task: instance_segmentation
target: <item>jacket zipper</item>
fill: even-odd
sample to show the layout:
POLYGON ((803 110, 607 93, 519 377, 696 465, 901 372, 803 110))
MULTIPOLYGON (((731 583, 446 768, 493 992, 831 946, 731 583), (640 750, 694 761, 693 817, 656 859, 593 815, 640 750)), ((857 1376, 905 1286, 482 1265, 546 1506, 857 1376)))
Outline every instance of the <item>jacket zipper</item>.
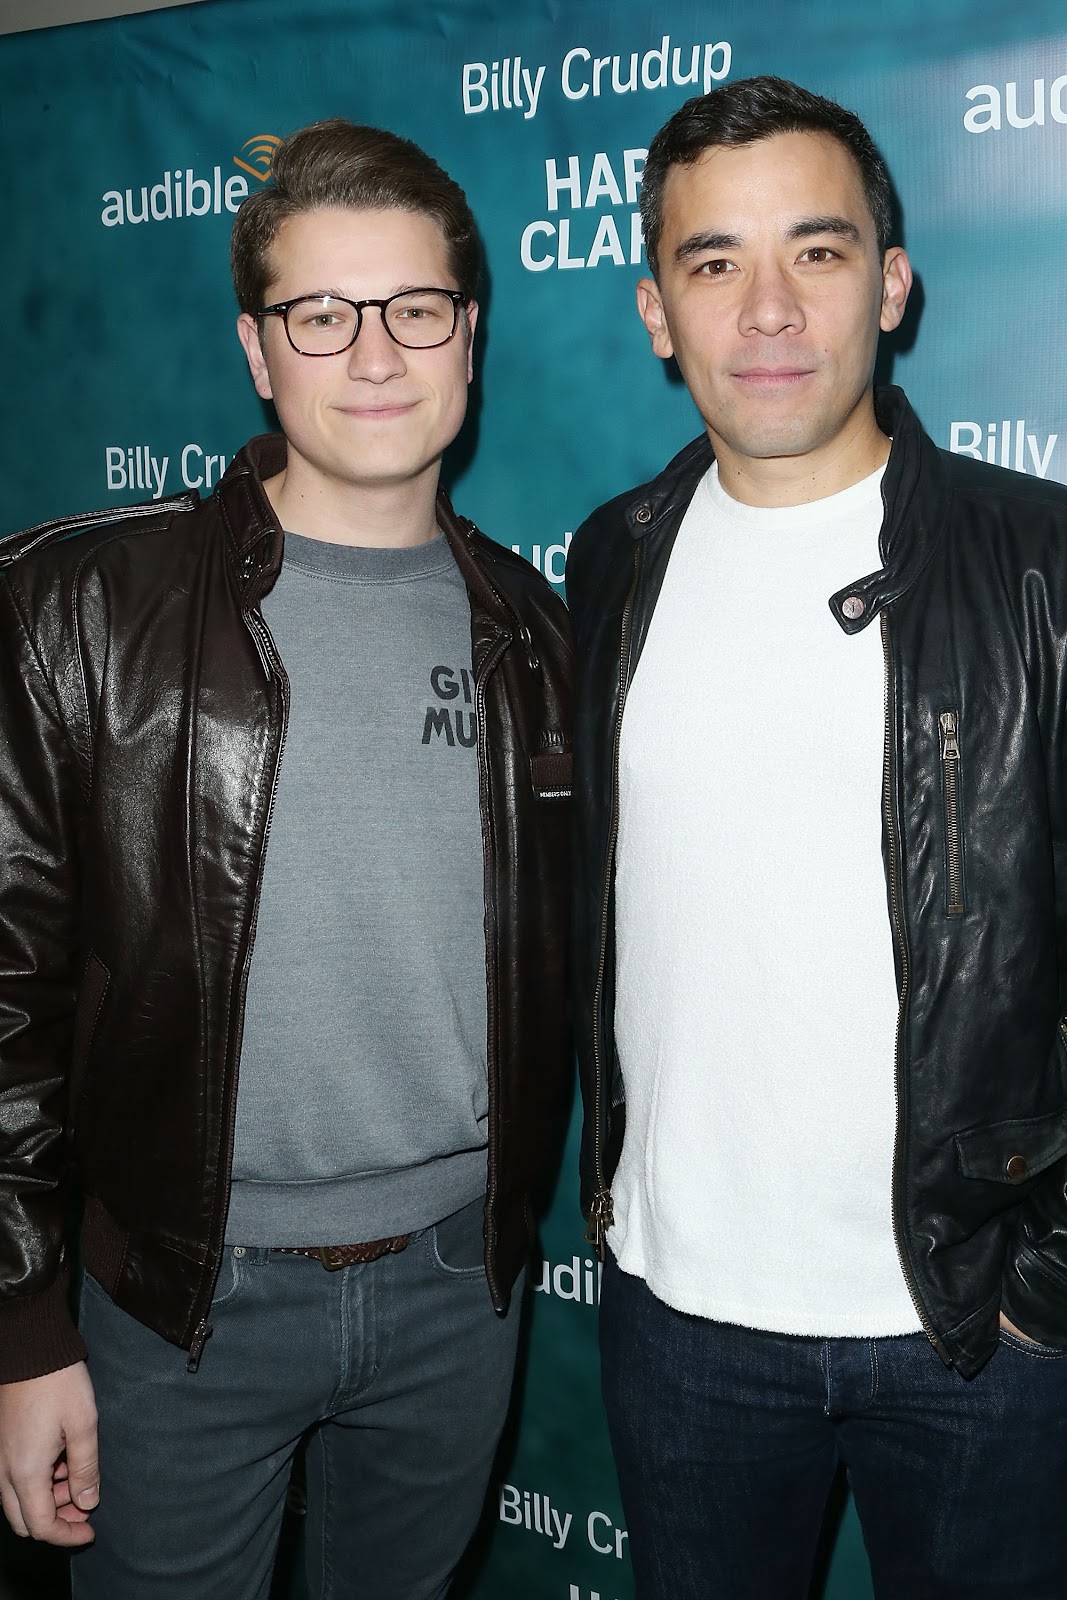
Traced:
MULTIPOLYGON (((261 619, 246 611, 244 617, 265 671, 278 685, 282 703, 282 724, 259 860, 249 939, 242 971, 239 998, 239 1013, 243 1021, 245 1000, 258 919, 267 845, 271 829, 279 775, 287 734, 289 706, 287 679, 269 630, 261 619)), ((216 1265, 206 1297, 205 1313, 197 1321, 190 1346, 187 1369, 191 1374, 197 1371, 205 1344, 213 1330, 206 1316, 221 1268, 222 1238, 217 1241, 216 1265)), ((220 1214, 219 1229, 224 1234, 231 1187, 236 1118, 236 1091, 230 1095, 226 1132, 226 1161, 227 1187, 226 1202, 220 1214)))
POLYGON ((628 684, 631 617, 640 571, 641 545, 635 542, 633 575, 621 618, 618 706, 613 737, 611 808, 608 845, 605 859, 603 896, 601 905, 599 962, 593 1002, 594 1110, 593 1114, 594 1176, 596 1191, 593 1197, 585 1238, 593 1247, 600 1261, 604 1262, 606 1251, 606 1233, 614 1222, 613 1199, 603 1171, 602 1085, 603 1073, 601 1030, 600 1024, 605 974, 611 876, 619 827, 619 757, 622 723, 628 684))
MULTIPOLYGON (((485 740, 485 682, 512 642, 512 635, 505 630, 475 676, 475 694, 484 872, 483 894, 485 914, 487 988, 487 1063, 490 1100, 490 1132, 487 1162, 486 1249, 485 1256, 486 1276, 493 1304, 499 1310, 503 1303, 493 1265, 495 1237, 494 1208, 498 1187, 498 1177, 492 1128, 498 1098, 499 1052, 497 1046, 496 898, 488 755, 485 740)), ((541 670, 528 631, 524 630, 528 664, 533 672, 541 670)))
POLYGON ((939 716, 942 775, 945 823, 946 857, 946 911, 949 916, 960 915, 965 911, 962 836, 962 828, 960 812, 960 753, 958 737, 958 716, 955 710, 941 712, 939 716))
POLYGON ((892 657, 887 613, 883 610, 880 616, 884 661, 884 717, 883 804, 888 846, 889 887, 892 928, 900 958, 901 980, 894 1048, 894 1089, 895 1129, 892 1174, 892 1225, 895 1246, 906 1285, 926 1336, 946 1365, 952 1364, 921 1301, 904 1247, 900 1221, 901 1199, 900 1189, 903 1064, 903 1023, 910 982, 910 965, 902 911, 898 859, 899 836, 893 805, 892 781, 894 744, 892 735, 893 723, 892 657))

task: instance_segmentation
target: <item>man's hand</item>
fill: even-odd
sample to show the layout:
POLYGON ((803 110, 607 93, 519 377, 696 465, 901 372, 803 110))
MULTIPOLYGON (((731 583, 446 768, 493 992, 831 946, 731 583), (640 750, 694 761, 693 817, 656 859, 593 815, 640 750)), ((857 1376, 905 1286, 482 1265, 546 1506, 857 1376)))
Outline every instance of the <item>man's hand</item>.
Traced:
POLYGON ((100 1498, 97 1453, 97 1417, 93 1388, 84 1361, 52 1373, 26 1381, 0 1385, 0 1504, 15 1533, 66 1547, 85 1546, 95 1537, 87 1517, 100 1498))

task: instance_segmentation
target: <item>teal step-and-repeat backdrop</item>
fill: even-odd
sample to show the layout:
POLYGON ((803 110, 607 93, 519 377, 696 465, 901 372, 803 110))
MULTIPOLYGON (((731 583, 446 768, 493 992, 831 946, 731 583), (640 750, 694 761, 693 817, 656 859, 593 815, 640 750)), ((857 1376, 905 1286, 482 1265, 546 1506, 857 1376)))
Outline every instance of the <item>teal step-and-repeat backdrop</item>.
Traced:
MULTIPOLYGON (((424 144, 467 189, 485 237, 489 269, 472 415, 448 468, 458 507, 560 583, 571 531, 595 503, 652 474, 699 426, 686 392, 651 356, 634 308, 634 283, 644 267, 636 201, 650 135, 691 94, 751 73, 780 72, 856 108, 886 152, 921 288, 891 366, 939 443, 1036 475, 1067 481, 1067 270, 1067 21, 1061 0, 896 0, 881 8, 856 0, 716 0, 212 0, 202 5, 0 39, 0 148, 3 178, 3 533, 70 510, 211 487, 243 439, 265 426, 234 333, 226 244, 235 208, 266 180, 277 139, 301 124, 335 113, 392 128, 424 144)), ((475 1600, 630 1600, 633 1591, 624 1525, 599 1408, 595 1334, 598 1272, 577 1223, 573 1133, 555 1206, 546 1222, 521 1396, 487 1515, 482 1563, 466 1591, 475 1600)), ((847 1508, 827 1563, 826 1600, 866 1600, 871 1592, 857 1524, 847 1508)))

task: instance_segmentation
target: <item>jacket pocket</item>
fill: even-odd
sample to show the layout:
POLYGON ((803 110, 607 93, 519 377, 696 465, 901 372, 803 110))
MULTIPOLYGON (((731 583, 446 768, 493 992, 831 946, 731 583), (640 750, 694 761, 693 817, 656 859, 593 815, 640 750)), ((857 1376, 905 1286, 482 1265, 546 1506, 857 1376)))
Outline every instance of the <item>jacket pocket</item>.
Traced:
POLYGON ((960 1171, 968 1178, 1016 1186, 1022 1185, 1067 1154, 1067 1109, 1039 1117, 1012 1119, 956 1134, 955 1141, 960 1171))
POLYGON ((945 850, 946 915, 962 915, 965 909, 965 872, 963 818, 960 774, 961 766, 958 713, 953 709, 939 712, 939 730, 945 850))
POLYGON ((530 768, 532 785, 537 798, 548 801, 570 800, 572 792, 572 752, 551 749, 534 753, 530 757, 530 768))
POLYGON ((76 1110, 83 1091, 86 1069, 101 1010, 110 979, 109 970, 93 952, 89 954, 79 991, 74 1020, 68 1102, 72 1111, 76 1110))

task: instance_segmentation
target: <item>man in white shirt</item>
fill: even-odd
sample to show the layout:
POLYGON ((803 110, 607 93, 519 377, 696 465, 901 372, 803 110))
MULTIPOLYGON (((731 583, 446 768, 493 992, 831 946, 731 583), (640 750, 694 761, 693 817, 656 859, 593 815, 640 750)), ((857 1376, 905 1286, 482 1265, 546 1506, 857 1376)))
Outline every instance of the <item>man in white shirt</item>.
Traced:
POLYGON ((601 1326, 605 1394, 641 1598, 805 1596, 832 1474, 843 1461, 852 1484, 880 1597, 1045 1600, 1064 1592, 1067 1362, 1067 1070, 1057 956, 1057 859, 1067 840, 1059 742, 1067 684, 1067 491, 938 452, 899 391, 872 388, 878 335, 900 325, 913 279, 906 253, 893 244, 890 178, 870 137, 853 113, 780 79, 759 77, 690 100, 653 140, 641 205, 652 276, 638 284, 638 307, 657 356, 675 359, 707 428, 657 479, 599 509, 575 538, 567 578, 578 643, 576 1006, 587 1120, 582 1179, 594 1240, 607 1251, 601 1326))

